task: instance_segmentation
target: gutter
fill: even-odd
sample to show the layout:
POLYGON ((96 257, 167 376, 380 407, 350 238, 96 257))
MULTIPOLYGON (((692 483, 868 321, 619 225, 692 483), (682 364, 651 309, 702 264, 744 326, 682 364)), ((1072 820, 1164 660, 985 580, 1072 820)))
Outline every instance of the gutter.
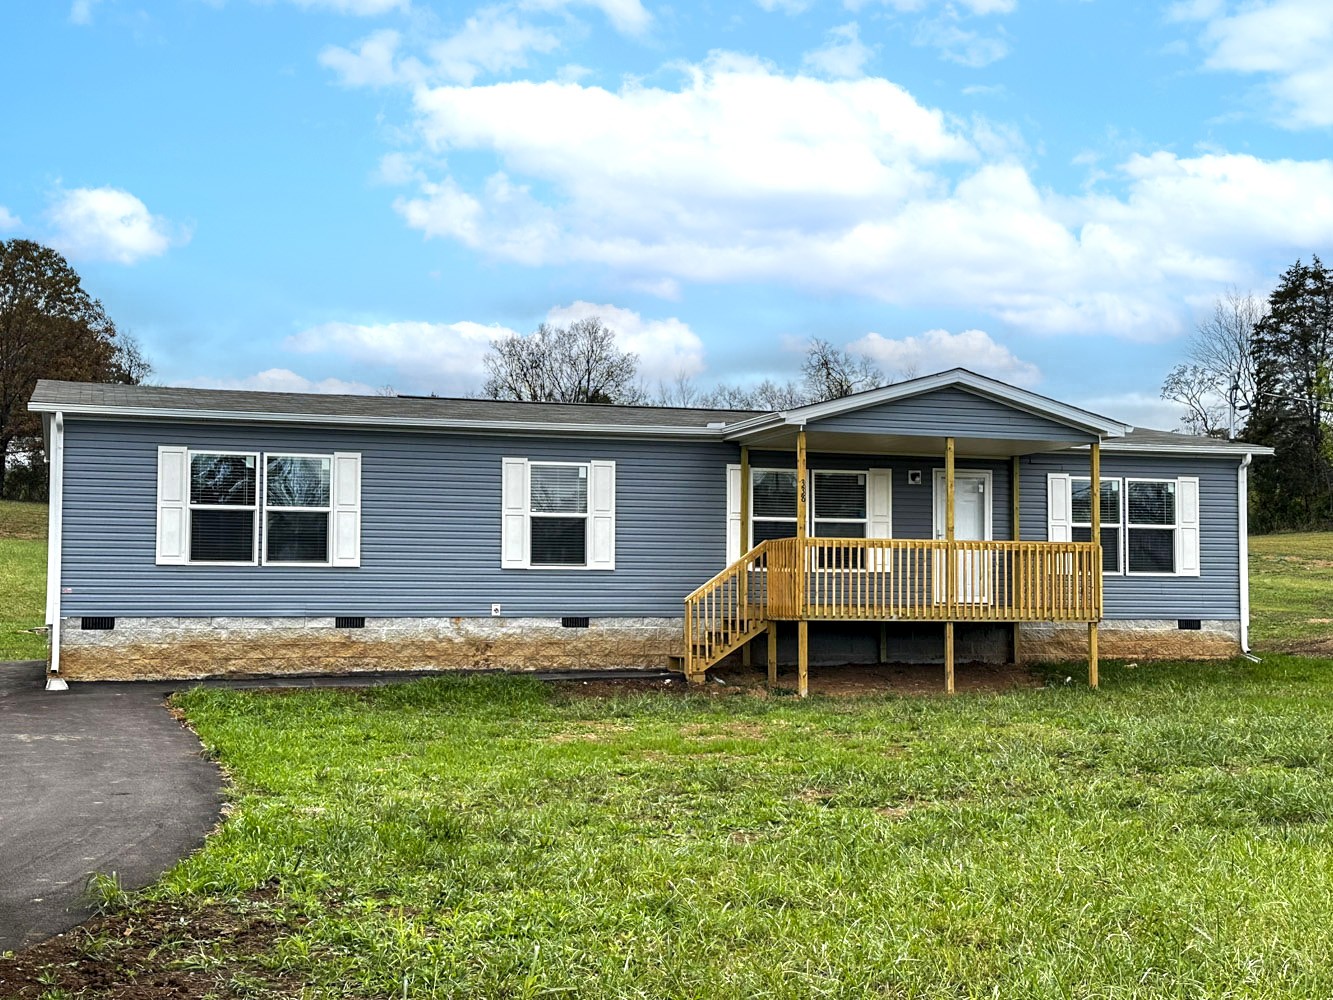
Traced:
POLYGON ((1243 655, 1250 656, 1249 635, 1250 602, 1249 583, 1248 534, 1248 469, 1252 460, 1252 455, 1247 453, 1239 464, 1237 476, 1238 488, 1238 556, 1240 599, 1240 647, 1243 655))
POLYGON ((50 645, 50 658, 46 686, 46 691, 66 691, 67 683, 60 675, 61 582, 63 513, 64 414, 57 410, 47 423, 49 471, 47 584, 46 615, 50 645))

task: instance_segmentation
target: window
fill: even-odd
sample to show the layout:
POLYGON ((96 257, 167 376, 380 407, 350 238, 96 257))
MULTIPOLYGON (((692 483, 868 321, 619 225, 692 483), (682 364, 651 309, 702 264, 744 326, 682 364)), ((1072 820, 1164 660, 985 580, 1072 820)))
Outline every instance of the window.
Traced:
POLYGON ((863 472, 837 472, 815 471, 813 475, 813 529, 812 534, 816 537, 867 538, 867 474, 863 472))
POLYGON ((502 459, 501 568, 524 569, 614 569, 615 523, 615 463, 607 461, 573 462, 553 462, 508 458, 502 459))
MULTIPOLYGON (((1103 573, 1117 574, 1121 573, 1121 480, 1102 478, 1100 485, 1101 542, 1103 551, 1103 573)), ((1071 540, 1076 541, 1091 541, 1092 521, 1091 477, 1071 477, 1071 540)))
POLYGON ((185 446, 158 446, 156 552, 157 565, 211 564, 216 565, 271 565, 354 567, 360 566, 361 510, 361 455, 341 452, 319 455, 193 450, 185 446))
POLYGON ((257 475, 257 454, 240 453, 189 452, 189 547, 188 562, 254 564, 256 555, 257 475))
POLYGON ((752 474, 751 507, 752 511, 751 546, 770 539, 793 537, 797 535, 797 474, 791 470, 753 469, 752 474))
POLYGON ((272 563, 327 565, 330 560, 330 541, 332 458, 328 456, 265 454, 265 485, 264 562, 272 563))
POLYGON ((588 487, 588 467, 584 465, 562 465, 533 463, 530 467, 531 566, 585 566, 587 559, 588 487))
POLYGON ((1138 480, 1126 480, 1126 494, 1127 568, 1130 573, 1157 574, 1174 574, 1176 570, 1176 481, 1138 480))
MULTIPOLYGON (((1100 487, 1104 571, 1113 575, 1200 576, 1201 571, 1200 479, 1192 475, 1166 479, 1103 478, 1100 487)), ((1051 541, 1091 541, 1091 491, 1089 478, 1053 473, 1047 476, 1047 538, 1051 541)))

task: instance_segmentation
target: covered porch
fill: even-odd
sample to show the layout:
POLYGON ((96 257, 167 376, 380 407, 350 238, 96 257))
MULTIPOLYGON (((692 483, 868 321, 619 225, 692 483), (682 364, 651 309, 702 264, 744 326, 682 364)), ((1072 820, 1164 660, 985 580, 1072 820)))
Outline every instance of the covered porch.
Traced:
MULTIPOLYGON (((692 681, 702 681, 708 668, 739 649, 748 664, 752 643, 766 635, 769 681, 777 682, 777 623, 796 623, 798 691, 808 693, 810 622, 940 623, 944 640, 944 690, 954 692, 955 625, 975 622, 1012 624, 1014 660, 1021 660, 1018 625, 1028 622, 1087 623, 1088 683, 1098 685, 1097 627, 1102 611, 1101 504, 1090 503, 1089 521, 1074 532, 1024 530, 1020 463, 1025 454, 1086 448, 1089 484, 1100 482, 1101 440, 1119 430, 1092 415, 1024 393, 1028 399, 998 400, 954 383, 895 395, 896 386, 866 394, 869 400, 820 404, 735 431, 741 459, 735 482, 741 516, 733 519, 732 559, 727 568, 687 597, 685 604, 685 672, 692 681), (771 518, 772 499, 756 498, 773 470, 754 467, 772 465, 775 452, 789 456, 794 518, 771 518), (828 471, 829 467, 856 468, 856 455, 866 458, 864 512, 852 505, 835 517, 824 516, 836 503, 819 496, 822 485, 831 498, 838 476, 846 483, 861 473, 828 471), (911 493, 911 516, 893 519, 893 485, 911 493), (996 483, 1008 491, 1007 499, 994 496, 996 483), (929 496, 930 517, 921 513, 929 496)), ((1029 497, 1028 513, 1036 500, 1044 511, 1047 498, 1029 497)))

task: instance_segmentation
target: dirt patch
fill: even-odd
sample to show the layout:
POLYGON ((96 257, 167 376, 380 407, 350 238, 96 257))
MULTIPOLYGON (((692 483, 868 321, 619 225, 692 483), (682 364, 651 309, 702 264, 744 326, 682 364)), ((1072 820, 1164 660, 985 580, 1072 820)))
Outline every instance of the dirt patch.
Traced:
POLYGON ((1333 636, 1321 636, 1315 637, 1267 642, 1263 644, 1263 648, 1258 651, 1261 656, 1267 651, 1318 658, 1333 658, 1333 636))
POLYGON ((61 995, 90 996, 112 1000, 180 1000, 206 996, 226 1000, 257 995, 298 996, 303 984, 266 969, 261 959, 271 952, 274 941, 304 924, 304 920, 280 913, 276 890, 268 886, 237 901, 189 906, 172 903, 144 903, 88 922, 47 941, 0 960, 0 997, 29 1000, 61 995))
MULTIPOLYGON (((709 671, 705 685, 689 685, 678 679, 554 680, 558 692, 569 697, 615 697, 651 691, 664 691, 726 698, 742 694, 768 698, 772 693, 793 693, 798 685, 795 668, 779 670, 777 692, 769 692, 764 667, 723 666, 709 671)), ((944 693, 944 667, 938 664, 813 666, 809 672, 809 693, 832 697, 862 697, 880 695, 935 695, 944 693)), ((958 664, 955 671, 955 689, 960 692, 994 692, 1043 686, 1043 676, 1018 665, 958 664)), ((702 726, 698 735, 753 735, 747 732, 723 732, 714 727, 702 726)))

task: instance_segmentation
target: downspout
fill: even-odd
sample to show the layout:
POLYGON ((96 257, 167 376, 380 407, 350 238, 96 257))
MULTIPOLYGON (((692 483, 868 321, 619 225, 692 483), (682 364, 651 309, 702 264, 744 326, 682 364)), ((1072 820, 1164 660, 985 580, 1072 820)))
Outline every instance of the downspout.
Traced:
POLYGON ((47 619, 50 643, 50 659, 46 687, 47 691, 67 691, 67 682, 59 676, 60 664, 61 612, 61 568, 62 560, 64 428, 63 413, 57 410, 51 421, 48 445, 49 473, 47 599, 47 619))
POLYGON ((1238 468, 1238 530, 1240 613, 1240 646, 1242 654, 1251 658, 1249 643, 1249 622, 1250 612, 1248 538, 1248 469, 1253 457, 1247 452, 1238 468))

